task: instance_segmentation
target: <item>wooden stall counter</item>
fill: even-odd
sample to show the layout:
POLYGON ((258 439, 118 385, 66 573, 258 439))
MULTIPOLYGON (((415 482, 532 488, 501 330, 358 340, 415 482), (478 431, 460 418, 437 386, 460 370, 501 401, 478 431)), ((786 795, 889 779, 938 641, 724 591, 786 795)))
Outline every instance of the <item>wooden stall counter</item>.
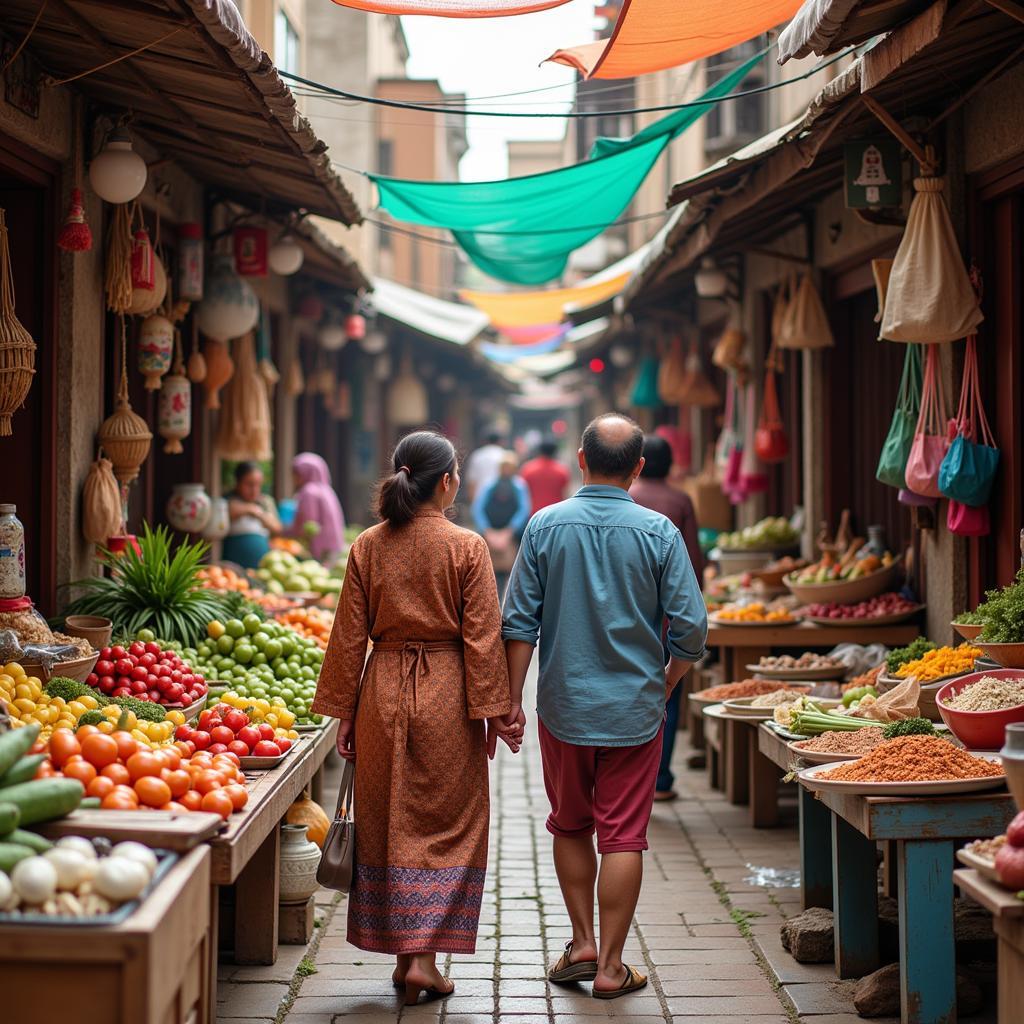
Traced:
POLYGON ((211 933, 209 916, 210 850, 201 845, 181 857, 136 912, 119 925, 97 926, 0 924, 0 977, 4 977, 4 1019, 19 1024, 50 1024, 57 1019, 72 1020, 77 1024, 206 1024, 213 1018, 211 1000, 216 985, 209 975, 213 961, 209 946, 217 941, 211 933))

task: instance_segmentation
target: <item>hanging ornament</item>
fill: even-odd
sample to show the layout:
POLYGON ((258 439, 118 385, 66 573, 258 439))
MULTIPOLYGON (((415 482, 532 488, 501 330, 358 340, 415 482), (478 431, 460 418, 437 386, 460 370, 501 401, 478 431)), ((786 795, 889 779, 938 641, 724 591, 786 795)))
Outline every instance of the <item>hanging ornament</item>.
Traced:
POLYGON ((268 254, 268 261, 269 269, 280 276, 290 276, 294 274, 302 267, 304 260, 304 251, 294 235, 286 232, 270 248, 268 254))
POLYGON ((181 441, 189 435, 191 427, 191 385, 184 373, 180 333, 175 330, 175 361, 173 373, 164 378, 159 397, 158 432, 166 441, 163 450, 166 454, 181 454, 183 450, 181 441))
POLYGON ((181 298, 191 301, 200 301, 203 297, 204 249, 201 224, 192 222, 182 224, 179 229, 178 274, 178 293, 181 298))
POLYGON ((138 363, 140 372, 145 376, 145 390, 156 390, 160 388, 160 380, 170 367, 173 352, 175 331, 171 321, 162 315, 155 314, 148 317, 140 326, 138 341, 138 363))
POLYGON ((219 418, 215 450, 223 458, 239 461, 249 459, 264 460, 272 455, 272 421, 266 387, 258 371, 254 335, 250 332, 234 342, 235 371, 224 395, 222 411, 219 418))
POLYGON ((116 206, 109 229, 105 273, 105 287, 107 307, 113 313, 122 315, 130 311, 133 295, 131 272, 132 232, 131 227, 132 213, 131 208, 126 205, 116 206))
POLYGON ((127 502, 127 486, 138 477, 141 466, 148 456, 151 447, 152 435, 144 419, 133 411, 128 397, 127 342, 124 316, 121 317, 121 372, 114 413, 103 422, 96 437, 111 461, 115 476, 122 486, 122 504, 127 502))
POLYGON ((215 257, 204 286, 204 297, 196 308, 199 328, 208 338, 224 343, 247 333, 255 328, 259 315, 259 302, 250 285, 235 272, 233 258, 229 255, 222 254, 215 257))
POLYGON ((268 251, 267 230, 262 227, 246 225, 238 227, 233 231, 233 244, 235 268, 238 274, 248 277, 267 277, 268 251))
POLYGON ((352 419, 352 400, 350 384, 346 381, 342 381, 339 385, 333 404, 332 411, 333 418, 340 421, 346 421, 352 419))
POLYGON ((147 167, 142 157, 133 151, 130 137, 125 130, 118 128, 110 133, 103 149, 91 162, 88 173, 91 187, 100 198, 112 204, 123 204, 135 200, 144 189, 147 178, 147 167))
POLYGON ((378 355, 382 353, 386 350, 388 343, 387 335, 378 327, 373 330, 366 332, 359 343, 364 352, 370 355, 378 355))
POLYGON ((152 292, 155 286, 154 251, 147 229, 143 226, 134 232, 131 256, 131 274, 133 290, 143 290, 152 292))
POLYGON ((339 350, 344 347, 348 340, 348 335, 343 325, 331 313, 317 331, 317 342, 324 350, 330 352, 339 350))
POLYGON ((4 208, 0 208, 0 436, 10 436, 12 432, 11 419, 14 412, 22 406, 29 392, 35 371, 34 360, 36 346, 30 334, 19 321, 15 313, 15 300, 4 208))
POLYGON ((89 251, 92 247, 92 235, 91 230, 85 219, 83 203, 82 189, 76 186, 71 192, 69 207, 64 223, 58 235, 57 244, 61 249, 71 252, 89 251))
POLYGON ((394 426, 415 426, 424 424, 429 418, 429 400, 425 387, 413 371, 411 356, 407 353, 402 360, 399 374, 391 384, 388 400, 388 418, 394 426))
POLYGON ((205 405, 207 409, 220 409, 219 391, 231 378, 234 372, 234 364, 226 343, 211 339, 207 341, 204 355, 206 367, 204 382, 206 393, 206 400, 205 405))
POLYGON ((192 321, 192 338, 191 351, 187 365, 187 375, 191 383, 198 384, 204 382, 207 372, 206 362, 198 344, 198 328, 195 317, 192 321))
POLYGON ((355 341, 361 341, 366 336, 366 320, 360 313, 351 313, 346 318, 344 324, 344 328, 348 339, 355 341))

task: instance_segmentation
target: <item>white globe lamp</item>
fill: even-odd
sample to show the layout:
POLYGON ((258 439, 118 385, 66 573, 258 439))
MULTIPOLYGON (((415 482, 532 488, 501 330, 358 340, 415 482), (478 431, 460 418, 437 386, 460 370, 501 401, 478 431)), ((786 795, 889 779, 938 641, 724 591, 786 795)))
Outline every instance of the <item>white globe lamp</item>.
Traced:
POLYGON ((103 149, 92 161, 89 168, 89 178, 92 189, 104 201, 114 204, 122 204, 132 201, 140 195, 146 184, 148 172, 144 159, 133 150, 129 135, 121 129, 111 132, 103 149))

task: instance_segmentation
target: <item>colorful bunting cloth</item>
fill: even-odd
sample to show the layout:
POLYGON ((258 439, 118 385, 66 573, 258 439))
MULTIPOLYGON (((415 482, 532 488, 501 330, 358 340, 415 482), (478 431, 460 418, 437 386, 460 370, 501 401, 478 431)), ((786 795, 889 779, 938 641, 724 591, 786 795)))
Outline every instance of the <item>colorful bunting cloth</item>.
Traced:
MULTIPOLYGON (((693 104, 675 111, 627 139, 598 138, 587 161, 549 172, 490 182, 450 182, 414 181, 371 175, 379 190, 379 205, 398 220, 449 230, 476 266, 496 278, 518 284, 541 284, 560 276, 571 252, 595 238, 620 216, 668 143, 706 114, 718 99, 733 91, 765 53, 759 53, 717 82, 693 104)), ((560 320, 561 307, 550 315, 512 321, 492 316, 495 324, 521 326, 560 320)))
POLYGON ((481 18, 509 16, 536 12, 560 6, 569 0, 333 0, 338 5, 373 13, 392 15, 419 15, 455 18, 481 18))
POLYGON ((527 292, 484 292, 467 290, 459 291, 460 298, 476 307, 503 331, 518 327, 528 327, 541 323, 551 323, 561 318, 564 305, 573 302, 596 303, 615 295, 623 288, 630 277, 630 273, 624 273, 598 283, 567 288, 527 292))
POLYGON ((480 342, 479 351, 492 361, 502 363, 514 363, 526 357, 546 354, 557 351, 562 345, 571 327, 567 324, 554 336, 543 341, 527 345, 506 345, 487 342, 480 342))
POLYGON ((750 39, 792 18, 801 6, 801 0, 731 0, 727 3, 704 0, 624 0, 610 38, 556 51, 548 60, 575 68, 586 78, 623 79, 674 67, 716 54, 750 39))

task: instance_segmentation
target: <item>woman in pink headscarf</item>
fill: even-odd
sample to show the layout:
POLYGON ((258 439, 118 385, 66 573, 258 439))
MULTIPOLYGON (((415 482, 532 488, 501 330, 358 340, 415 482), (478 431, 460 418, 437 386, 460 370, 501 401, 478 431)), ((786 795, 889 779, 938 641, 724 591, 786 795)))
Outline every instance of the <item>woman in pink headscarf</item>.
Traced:
POLYGON ((306 540, 313 557, 323 561, 337 557, 345 548, 344 532, 345 522, 340 503, 332 487, 329 469, 323 458, 315 453, 306 452, 295 456, 292 463, 296 508, 294 519, 289 534, 306 540), (317 524, 318 530, 310 539, 303 528, 308 521, 317 524))

